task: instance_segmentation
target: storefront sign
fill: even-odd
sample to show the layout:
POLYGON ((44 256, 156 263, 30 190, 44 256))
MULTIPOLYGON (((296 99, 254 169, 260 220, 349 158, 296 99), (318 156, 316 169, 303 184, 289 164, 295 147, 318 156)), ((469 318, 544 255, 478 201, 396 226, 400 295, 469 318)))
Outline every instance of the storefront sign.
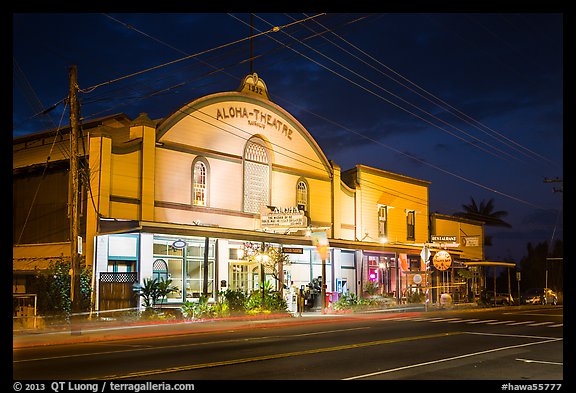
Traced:
POLYGON ((303 248, 285 247, 283 247, 282 250, 283 253, 288 254, 303 254, 303 248))
POLYGON ((263 130, 272 130, 281 134, 289 140, 292 140, 292 135, 294 131, 289 125, 272 113, 265 111, 261 107, 249 106, 239 103, 227 106, 223 105, 216 108, 215 119, 221 121, 228 122, 232 119, 245 119, 248 125, 257 127, 263 130))
POLYGON ((307 227, 307 220, 304 212, 295 207, 290 207, 288 208, 276 208, 268 213, 263 213, 261 216, 261 227, 307 227))
POLYGON ((457 241, 457 236, 436 235, 431 235, 431 240, 432 242, 445 243, 453 243, 457 241))
POLYGON ((452 263, 452 259, 451 255, 447 252, 442 250, 443 251, 439 251, 434 255, 433 259, 433 263, 436 269, 442 271, 446 270, 450 267, 452 263))
POLYGON ((480 246, 480 240, 479 236, 469 236, 467 237, 463 237, 463 242, 464 246, 469 247, 476 247, 480 246))
POLYGON ((180 239, 178 239, 172 243, 172 247, 176 248, 174 249, 179 249, 183 248, 187 245, 186 242, 180 239))

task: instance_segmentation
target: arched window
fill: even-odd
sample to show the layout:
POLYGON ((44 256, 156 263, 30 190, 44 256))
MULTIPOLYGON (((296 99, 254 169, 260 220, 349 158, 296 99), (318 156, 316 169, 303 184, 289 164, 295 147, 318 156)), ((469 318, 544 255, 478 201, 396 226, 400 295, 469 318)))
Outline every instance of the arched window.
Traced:
POLYGON ((194 161, 193 168, 193 180, 192 201, 193 205, 198 206, 208 206, 208 168, 206 160, 200 157, 194 161))
POLYGON ((308 211, 308 187, 307 183, 303 180, 299 180, 297 183, 296 192, 296 204, 299 210, 308 211))
POLYGON ((153 278, 159 280, 157 281, 167 280, 168 278, 168 266, 166 262, 162 259, 158 259, 154 261, 153 266, 153 278))
POLYGON ((245 148, 244 157, 244 188, 243 192, 244 204, 244 212, 251 213, 259 213, 262 206, 270 205, 270 163, 268 150, 263 141, 254 138, 248 141, 245 148))

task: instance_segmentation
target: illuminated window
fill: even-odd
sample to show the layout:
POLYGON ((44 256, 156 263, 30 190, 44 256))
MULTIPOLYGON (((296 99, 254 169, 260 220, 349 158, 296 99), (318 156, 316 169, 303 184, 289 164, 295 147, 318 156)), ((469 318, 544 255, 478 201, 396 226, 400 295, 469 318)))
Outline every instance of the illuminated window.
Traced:
POLYGON ((415 240, 415 211, 408 211, 407 214, 407 240, 415 240))
POLYGON ((304 180, 300 180, 297 184, 296 201, 297 206, 299 210, 307 211, 308 209, 308 188, 307 184, 304 180))
POLYGON ((387 206, 383 206, 382 205, 378 206, 378 231, 379 237, 380 239, 387 238, 387 206))
POLYGON ((243 194, 244 200, 244 212, 251 213, 259 213, 261 208, 270 204, 270 166, 268 150, 265 146, 263 141, 256 139, 251 139, 246 145, 244 155, 244 190, 243 194))
POLYGON ((198 206, 207 206, 207 184, 208 170, 206 162, 201 158, 197 158, 193 166, 193 205, 198 206))

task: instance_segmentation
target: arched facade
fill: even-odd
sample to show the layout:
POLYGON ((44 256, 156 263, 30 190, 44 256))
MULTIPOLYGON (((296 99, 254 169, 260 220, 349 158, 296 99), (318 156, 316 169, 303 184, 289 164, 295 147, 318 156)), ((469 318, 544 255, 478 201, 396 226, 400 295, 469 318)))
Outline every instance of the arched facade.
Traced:
POLYGON ((109 254, 126 252, 126 258, 136 261, 137 281, 160 275, 169 277, 180 289, 166 300, 174 305, 205 295, 215 300, 220 289, 256 290, 267 280, 278 290, 303 287, 321 276, 325 264, 326 291, 362 294, 373 280, 378 280, 382 291, 400 301, 404 293, 415 284, 410 281, 421 266, 417 263, 422 245, 428 241, 428 182, 360 165, 343 173, 338 165, 328 160, 309 132, 289 113, 270 100, 265 83, 255 75, 248 75, 237 91, 215 93, 192 101, 162 120, 155 123, 142 114, 126 130, 127 140, 119 140, 120 131, 102 128, 90 134, 90 166, 95 169, 91 186, 97 193, 98 215, 88 207, 87 239, 95 239, 92 247, 87 240, 87 251, 95 267, 95 283, 99 273, 109 271, 109 254), (275 248, 290 256, 286 265, 265 265, 257 259, 247 257, 248 251, 275 248), (137 246, 129 251, 110 249, 110 243, 119 248, 119 243, 109 241, 118 233, 129 233, 137 239, 137 246), (323 261, 309 237, 312 232, 324 232, 329 242, 329 251, 323 261), (380 243, 384 207, 388 245, 380 243), (160 273, 155 264, 159 260, 165 261, 167 271, 160 273))

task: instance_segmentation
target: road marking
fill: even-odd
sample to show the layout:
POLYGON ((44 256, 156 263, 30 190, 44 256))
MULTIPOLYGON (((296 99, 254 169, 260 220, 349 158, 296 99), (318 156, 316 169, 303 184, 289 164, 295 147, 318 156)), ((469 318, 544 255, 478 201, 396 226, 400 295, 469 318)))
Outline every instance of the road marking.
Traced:
POLYGON ((486 323, 489 325, 497 325, 502 324, 516 322, 513 320, 504 320, 506 321, 501 321, 486 323))
POLYGON ((563 327, 563 323, 560 324, 550 325, 546 327, 552 327, 554 328, 559 327, 563 327))
POLYGON ((445 318, 447 319, 436 320, 432 320, 429 322, 445 322, 449 323, 449 321, 455 321, 460 322, 461 320, 461 318, 445 318))
MULTIPOLYGON (((502 314, 517 315, 522 315, 543 316, 561 317, 564 315, 562 314, 554 314, 548 313, 545 311, 550 311, 550 308, 537 312, 534 312, 534 309, 521 311, 516 311, 506 312, 502 314)), ((556 311, 558 310, 553 310, 556 311)))
POLYGON ((415 317, 410 320, 417 321, 432 321, 436 320, 443 319, 443 317, 415 317))
MULTIPOLYGON (((372 327, 356 327, 358 328, 353 328, 343 329, 324 331, 307 333, 297 334, 282 336, 280 337, 298 337, 315 335, 331 333, 338 332, 351 331, 358 330, 369 329, 372 327)), ((275 336, 270 336, 273 337, 275 336)))
POLYGON ((402 337, 393 339, 389 339, 337 346, 312 349, 300 351, 272 354, 253 357, 228 360, 206 363, 147 370, 120 375, 113 375, 101 377, 87 378, 88 379, 124 379, 179 372, 190 371, 199 369, 224 366, 261 361, 278 359, 290 357, 329 352, 360 348, 388 344, 426 339, 444 337, 461 334, 461 332, 447 332, 443 333, 410 337, 402 337))
POLYGON ((399 317, 385 318, 377 319, 380 321, 400 321, 407 320, 411 320, 415 317, 407 316, 402 316, 404 317, 399 317))
POLYGON ((235 342, 274 339, 289 337, 297 337, 314 335, 355 330, 368 329, 371 327, 358 327, 356 328, 342 329, 299 334, 279 335, 242 338, 237 338, 226 340, 204 342, 162 346, 138 345, 131 345, 121 344, 106 342, 108 343, 99 342, 93 343, 99 345, 122 346, 132 347, 129 349, 122 349, 97 352, 63 355, 39 358, 17 360, 13 360, 13 363, 22 363, 36 361, 41 361, 66 358, 82 357, 89 356, 106 355, 120 353, 140 351, 179 348, 212 344, 219 343, 231 343, 235 342))
POLYGON ((555 322, 551 322, 550 321, 546 322, 542 322, 530 324, 527 326, 539 326, 552 324, 555 322))
POLYGON ((472 318, 470 319, 462 319, 458 321, 451 321, 447 323, 468 323, 473 321, 477 321, 480 320, 476 318, 472 318))
POLYGON ((446 362, 459 359, 481 355, 489 353, 522 347, 541 344, 545 344, 551 342, 562 340, 562 338, 558 338, 556 339, 548 339, 532 343, 528 343, 510 346, 503 347, 482 351, 447 358, 439 359, 431 361, 385 370, 375 372, 346 378, 343 378, 343 380, 352 380, 365 378, 373 376, 385 374, 409 369, 419 367, 436 364, 442 362, 446 362))
POLYGON ((535 323, 537 321, 521 321, 519 322, 511 323, 506 326, 513 326, 525 324, 535 323))
POLYGON ((551 364, 549 365, 559 365, 563 366, 563 363, 561 362, 556 362, 544 361, 525 359, 518 358, 514 360, 525 362, 528 363, 551 364))
POLYGON ((473 322, 466 322, 469 324, 476 324, 492 322, 496 321, 498 320, 493 319, 490 319, 486 320, 481 320, 473 322))
POLYGON ((552 340, 557 339, 561 340, 564 338, 560 338, 545 336, 521 335, 515 334, 496 333, 474 332, 463 332, 463 333, 472 335, 491 336, 505 337, 524 338, 535 339, 552 340))

